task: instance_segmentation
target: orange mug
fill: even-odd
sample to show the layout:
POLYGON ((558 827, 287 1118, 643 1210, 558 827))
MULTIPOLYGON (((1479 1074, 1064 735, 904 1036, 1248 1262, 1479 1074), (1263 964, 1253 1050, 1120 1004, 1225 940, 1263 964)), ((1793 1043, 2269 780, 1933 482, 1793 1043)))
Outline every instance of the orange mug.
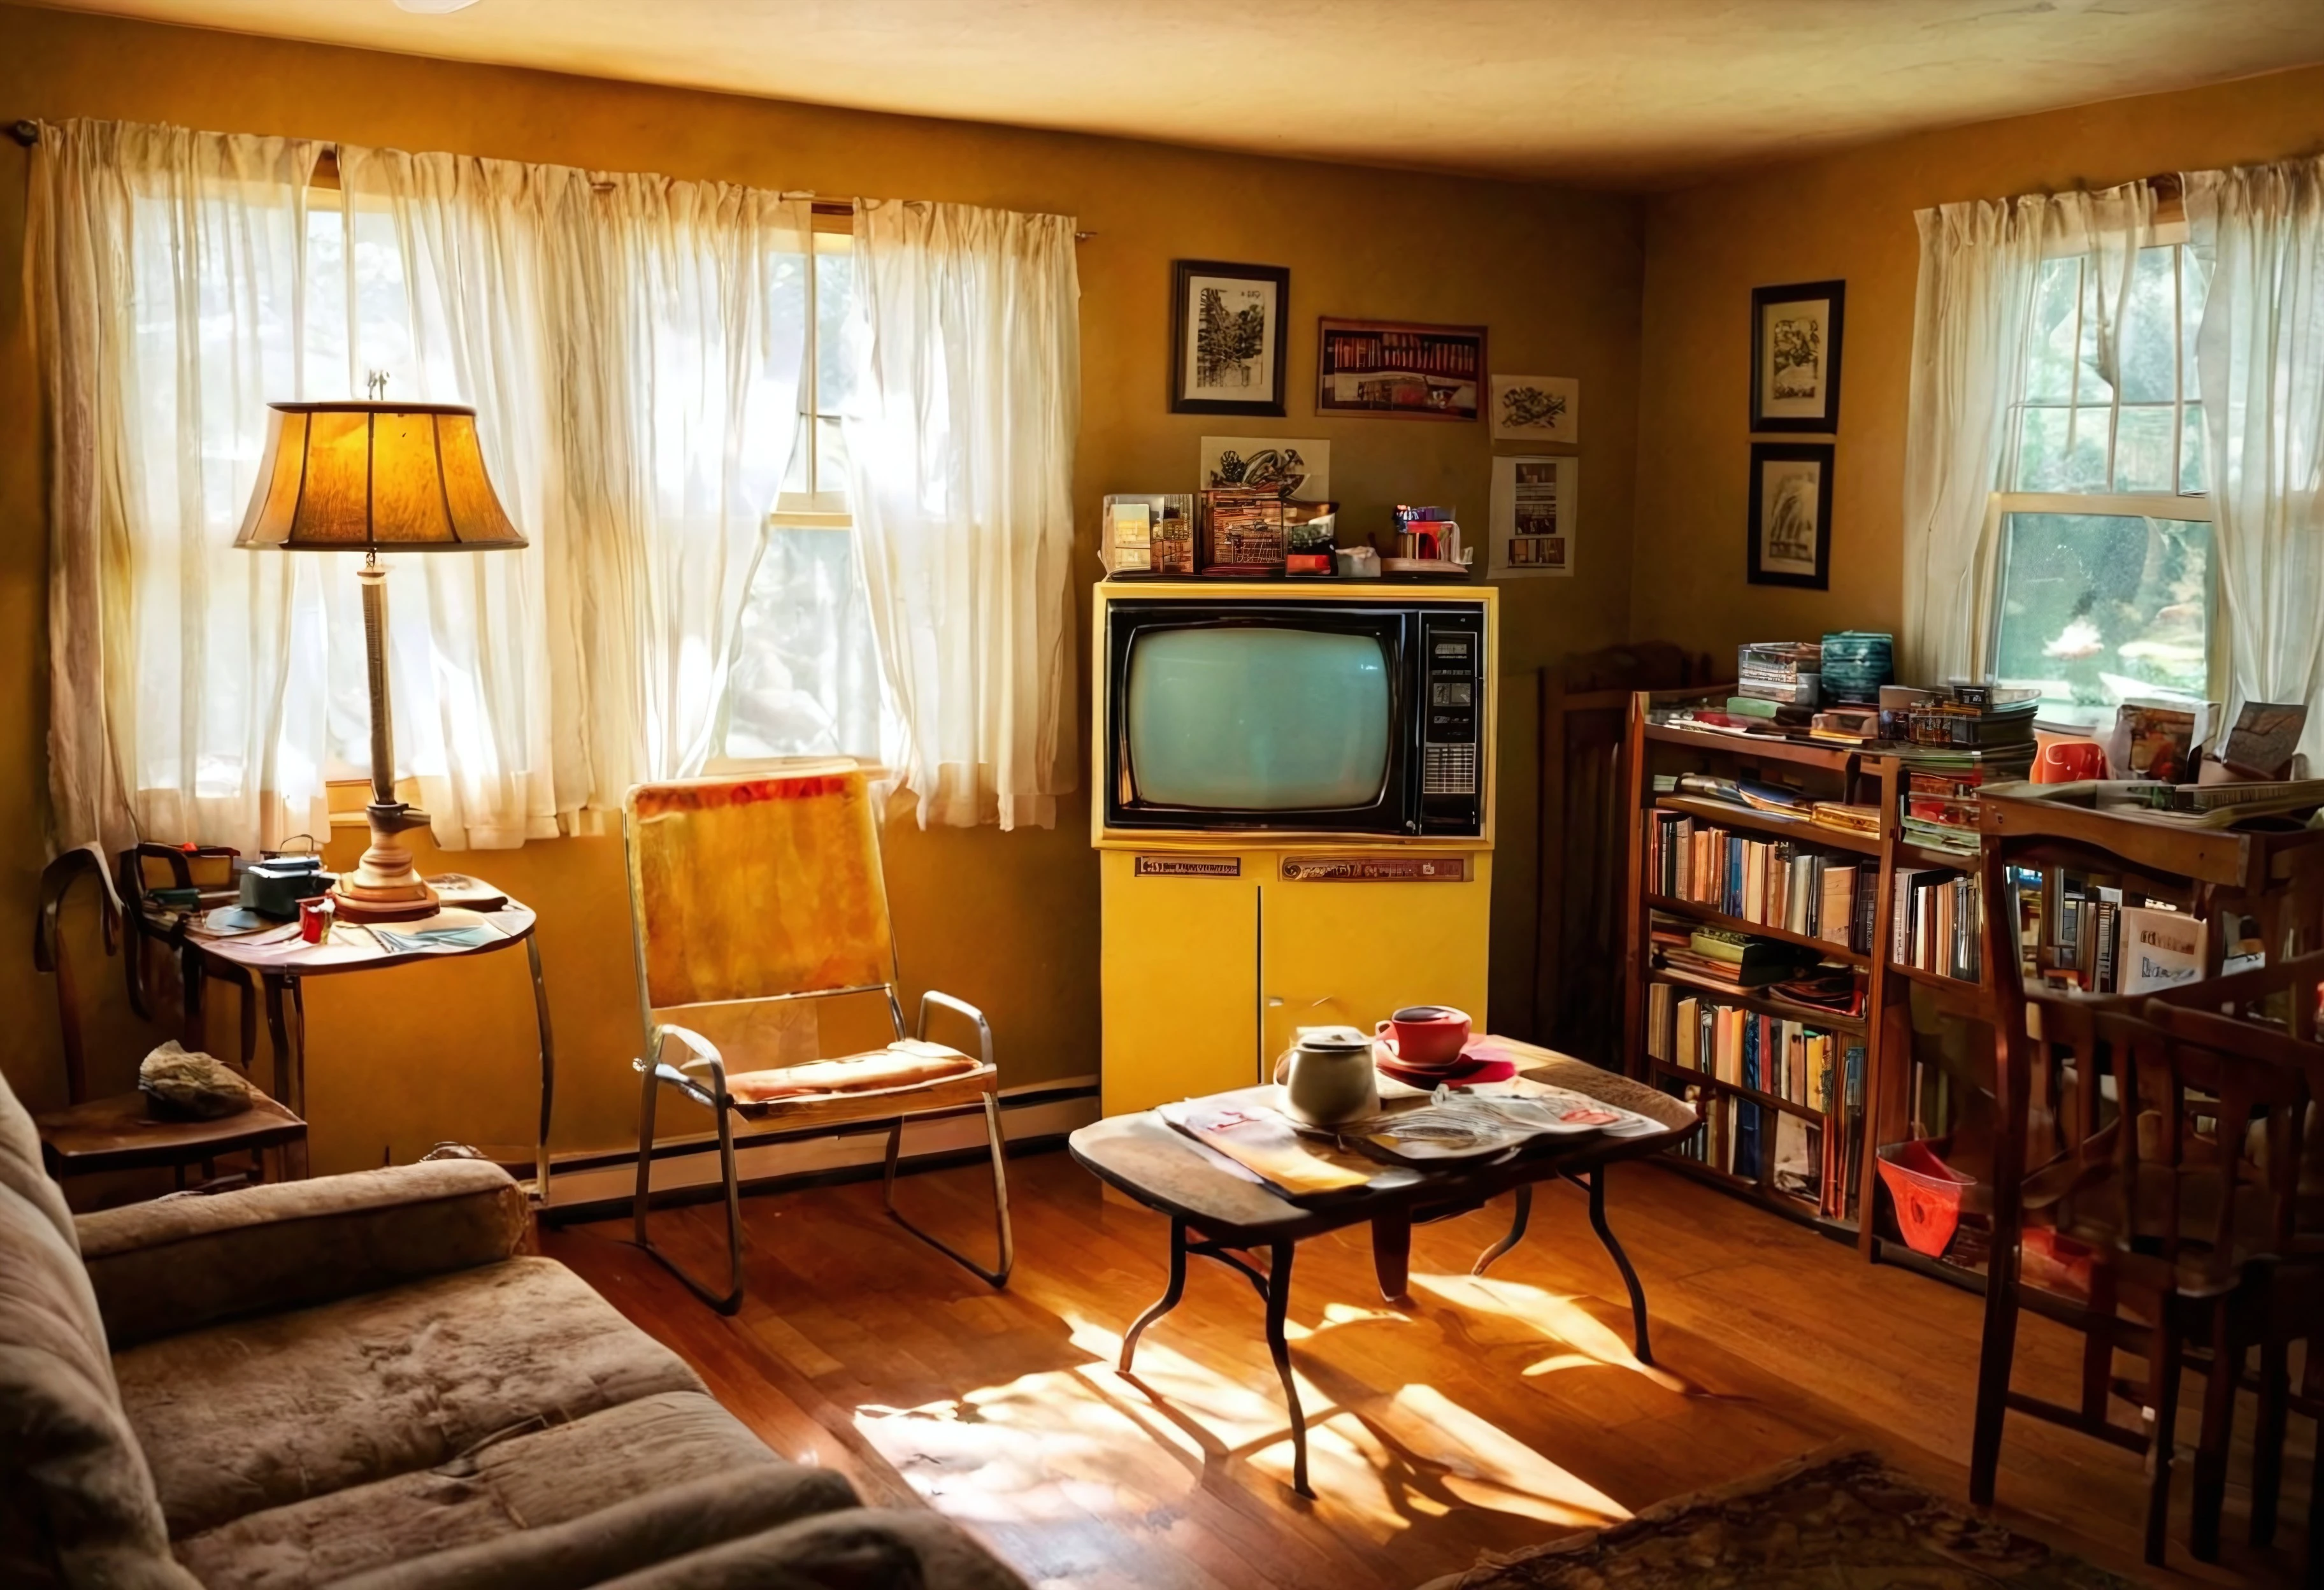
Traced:
POLYGON ((2038 784, 2059 784, 2089 780, 2103 780, 2107 776, 2107 757, 2103 746, 2095 740, 2036 731, 2037 751, 2032 772, 2032 781, 2038 784))
POLYGON ((1459 1058, 1471 1035, 1471 1019, 1465 1012, 1442 1006, 1419 1006, 1399 1009, 1389 1018, 1376 1024, 1375 1037, 1392 1037, 1397 1060, 1406 1066, 1434 1068, 1452 1066, 1459 1058))

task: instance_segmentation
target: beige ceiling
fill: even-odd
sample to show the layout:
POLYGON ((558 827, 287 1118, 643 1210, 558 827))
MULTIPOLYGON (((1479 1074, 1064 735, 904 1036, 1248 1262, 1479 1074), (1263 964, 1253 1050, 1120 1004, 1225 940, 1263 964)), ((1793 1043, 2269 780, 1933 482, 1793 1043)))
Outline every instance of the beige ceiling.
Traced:
POLYGON ((1669 184, 1717 169, 1901 133, 2232 78, 2324 60, 2324 0, 485 0, 451 15, 412 15, 386 0, 55 0, 71 8, 427 55, 890 111, 1107 133, 1273 153, 1607 184, 1669 184))

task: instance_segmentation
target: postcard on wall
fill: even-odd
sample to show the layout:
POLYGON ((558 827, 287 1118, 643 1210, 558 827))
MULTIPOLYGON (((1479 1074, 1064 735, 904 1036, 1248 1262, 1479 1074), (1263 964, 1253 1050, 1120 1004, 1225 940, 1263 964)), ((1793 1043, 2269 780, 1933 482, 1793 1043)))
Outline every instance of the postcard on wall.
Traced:
POLYGON ((1323 317, 1319 322, 1317 413, 1463 420, 1478 418, 1486 369, 1486 327, 1369 321, 1323 317))
POLYGON ((1281 417, 1285 412, 1286 317, 1288 305, 1288 270, 1281 267, 1181 260, 1174 264, 1172 411, 1281 417))
POLYGON ((1286 501, 1331 501, 1331 442, 1320 439, 1237 437, 1205 437, 1201 439, 1201 490, 1232 487, 1271 488, 1286 501))
POLYGON ((1502 456, 1492 459, 1489 578, 1572 576, 1578 525, 1578 459, 1571 456, 1502 456))
POLYGON ((1491 434, 1494 440, 1572 444, 1578 442, 1579 381, 1572 378, 1494 374, 1490 379, 1492 399, 1491 434))

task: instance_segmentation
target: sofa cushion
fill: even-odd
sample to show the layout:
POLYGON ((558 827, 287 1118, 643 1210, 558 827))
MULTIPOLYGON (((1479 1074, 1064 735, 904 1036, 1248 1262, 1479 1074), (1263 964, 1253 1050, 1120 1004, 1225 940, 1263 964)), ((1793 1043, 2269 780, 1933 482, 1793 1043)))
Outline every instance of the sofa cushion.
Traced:
POLYGON ((63 1584, 180 1585, 190 1584, 169 1557, 161 1509, 118 1397, 98 1309, 75 1245, 72 1221, 59 1190, 41 1168, 37 1135, 19 1101, 0 1081, 0 1583, 12 1586, 63 1584))
POLYGON ((702 1392, 701 1383, 680 1360, 634 1328, 572 1273, 549 1259, 521 1258, 309 1310, 211 1327, 128 1349, 114 1360, 124 1405, 151 1464, 171 1539, 180 1540, 259 1512, 447 1464, 491 1442, 667 1392, 702 1392))
POLYGON ((78 1221, 79 1245, 115 1349, 235 1317, 309 1306, 451 1271, 501 1262, 517 1253, 530 1235, 531 1216, 524 1192, 506 1172, 490 1163, 454 1160, 258 1186, 205 1199, 143 1203, 84 1216, 78 1221))
POLYGON ((564 1560, 590 1565, 582 1584, 714 1540, 856 1503, 852 1485, 837 1473, 784 1463, 715 1401, 697 1392, 672 1392, 639 1399, 576 1420, 496 1440, 449 1463, 252 1514, 178 1543, 178 1556, 210 1590, 262 1590, 327 1583, 359 1575, 372 1586, 540 1585, 564 1560), (707 1497, 684 1498, 704 1484, 715 1487, 707 1497))

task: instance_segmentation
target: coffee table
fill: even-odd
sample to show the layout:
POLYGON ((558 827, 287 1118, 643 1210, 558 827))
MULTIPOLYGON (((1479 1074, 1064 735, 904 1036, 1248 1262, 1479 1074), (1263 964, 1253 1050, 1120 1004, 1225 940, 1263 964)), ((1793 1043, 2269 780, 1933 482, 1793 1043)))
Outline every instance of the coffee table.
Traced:
MULTIPOLYGON (((1538 1138, 1493 1161, 1395 1168, 1365 1188, 1314 1206, 1297 1203, 1221 1165, 1191 1139, 1149 1111, 1106 1118, 1073 1133, 1068 1144, 1077 1163, 1132 1199, 1171 1218, 1170 1274, 1165 1294, 1133 1322, 1123 1339, 1119 1368, 1130 1372, 1139 1336, 1181 1300, 1189 1254, 1221 1262, 1250 1281, 1264 1304, 1267 1339, 1285 1394, 1294 1445, 1294 1489, 1310 1498, 1305 1419, 1294 1382, 1285 1329, 1296 1246, 1302 1239, 1370 1223, 1376 1270, 1383 1296, 1394 1300, 1406 1295, 1412 1227, 1469 1212, 1506 1190, 1516 1194, 1510 1230, 1478 1258, 1471 1273, 1480 1274, 1526 1235, 1534 1185, 1556 1178, 1585 1190, 1591 1226, 1621 1274, 1631 1303, 1636 1356, 1652 1364, 1646 1300, 1637 1275, 1606 1220, 1605 1177, 1612 1163, 1647 1157, 1681 1143, 1699 1127, 1693 1107, 1659 1090, 1582 1062, 1541 1050, 1545 1059, 1520 1074, 1654 1120, 1661 1130, 1618 1138, 1600 1135, 1538 1138), (1268 1256, 1263 1271, 1252 1257, 1262 1251, 1268 1256)), ((1215 1096, 1211 1104, 1272 1105, 1278 1090, 1261 1086, 1215 1096)))

